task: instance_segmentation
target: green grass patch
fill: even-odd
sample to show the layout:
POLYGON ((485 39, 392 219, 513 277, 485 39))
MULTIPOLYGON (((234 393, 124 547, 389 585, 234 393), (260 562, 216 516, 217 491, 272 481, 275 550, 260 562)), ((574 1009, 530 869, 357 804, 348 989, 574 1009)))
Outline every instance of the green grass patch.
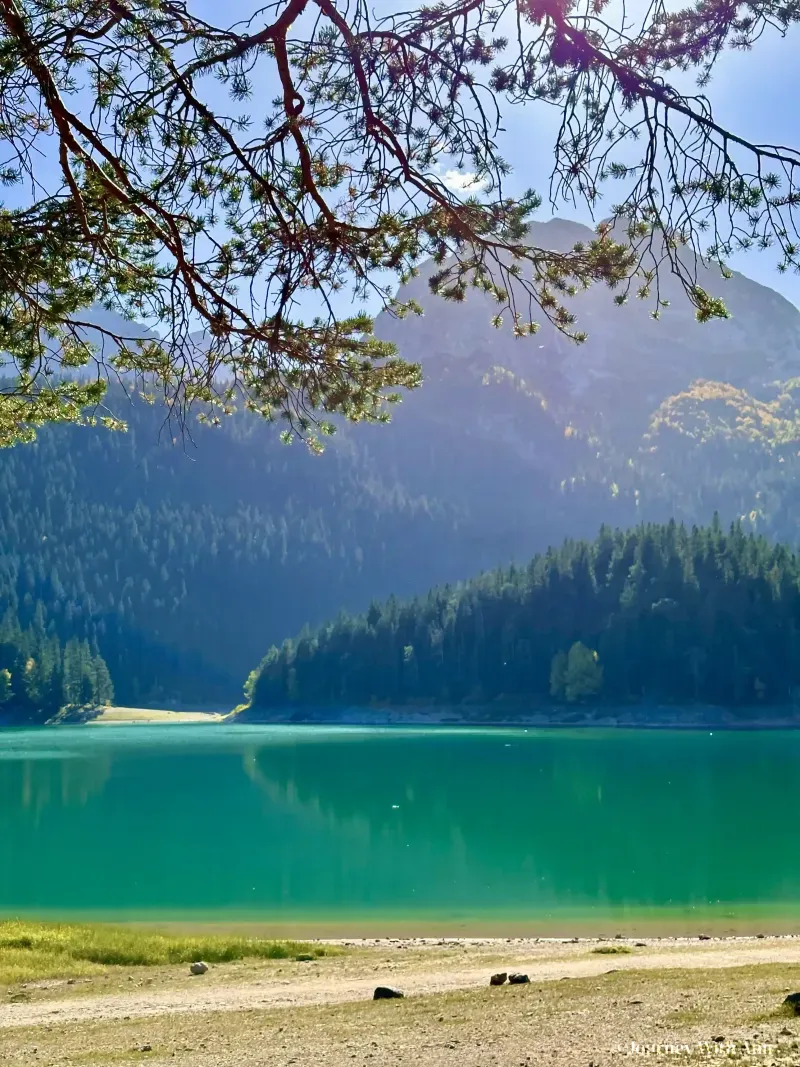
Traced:
POLYGON ((592 953, 606 955, 617 955, 630 954, 632 950, 626 945, 603 945, 592 949, 592 953))
POLYGON ((247 959, 292 959, 300 955, 322 956, 331 950, 304 942, 268 940, 225 935, 185 936, 113 926, 33 923, 20 921, 0 922, 0 983, 7 984, 51 977, 70 977, 96 973, 105 966, 152 966, 187 963, 201 959, 210 964, 247 959))
POLYGON ((0 948, 0 986, 10 986, 40 980, 90 976, 104 972, 102 965, 45 950, 10 948, 0 948))

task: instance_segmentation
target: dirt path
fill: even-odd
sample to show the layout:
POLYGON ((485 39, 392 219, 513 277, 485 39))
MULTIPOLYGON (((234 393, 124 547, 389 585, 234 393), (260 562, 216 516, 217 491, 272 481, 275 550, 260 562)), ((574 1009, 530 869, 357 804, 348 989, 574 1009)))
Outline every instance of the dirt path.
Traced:
POLYGON ((408 997, 486 986, 490 974, 502 960, 502 969, 526 971, 533 983, 600 975, 609 971, 728 968, 765 963, 800 964, 800 938, 741 939, 706 942, 654 941, 627 954, 611 955, 592 954, 592 944, 487 941, 464 945, 460 959, 440 953, 431 945, 400 952, 407 944, 377 944, 381 952, 393 954, 380 962, 374 956, 352 957, 335 973, 325 973, 326 962, 320 968, 321 974, 311 976, 302 968, 288 978, 269 967, 254 968, 246 982, 232 973, 227 983, 225 967, 213 968, 209 975, 193 979, 181 988, 139 988, 123 993, 94 994, 0 1004, 0 1028, 96 1021, 108 1021, 159 1016, 342 1003, 369 999, 376 984, 398 985, 408 997))

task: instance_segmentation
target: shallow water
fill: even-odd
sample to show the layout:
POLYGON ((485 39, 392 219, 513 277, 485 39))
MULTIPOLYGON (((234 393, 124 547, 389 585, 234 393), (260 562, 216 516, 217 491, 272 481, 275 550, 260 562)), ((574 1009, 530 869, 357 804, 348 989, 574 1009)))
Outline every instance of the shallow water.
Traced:
POLYGON ((800 732, 683 732, 600 730, 503 730, 185 725, 0 730, 0 915, 255 924, 266 930, 348 935, 539 933, 564 934, 607 931, 800 930, 800 732))

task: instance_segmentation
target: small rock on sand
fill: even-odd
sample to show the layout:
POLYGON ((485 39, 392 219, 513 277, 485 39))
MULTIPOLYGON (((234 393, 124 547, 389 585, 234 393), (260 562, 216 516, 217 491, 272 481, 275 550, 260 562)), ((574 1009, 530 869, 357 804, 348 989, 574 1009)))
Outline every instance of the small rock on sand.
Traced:
POLYGON ((373 1000, 390 999, 403 998, 404 994, 398 990, 391 987, 379 986, 375 990, 373 996, 373 1000))

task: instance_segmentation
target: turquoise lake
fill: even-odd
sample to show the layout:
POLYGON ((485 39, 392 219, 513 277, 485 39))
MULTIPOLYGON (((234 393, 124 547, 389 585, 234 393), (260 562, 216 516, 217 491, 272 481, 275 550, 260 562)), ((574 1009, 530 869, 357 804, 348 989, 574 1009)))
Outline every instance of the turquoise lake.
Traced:
POLYGON ((190 725, 116 726, 0 729, 0 915, 250 925, 266 931, 340 935, 539 934, 800 930, 800 732, 705 732, 190 725))

